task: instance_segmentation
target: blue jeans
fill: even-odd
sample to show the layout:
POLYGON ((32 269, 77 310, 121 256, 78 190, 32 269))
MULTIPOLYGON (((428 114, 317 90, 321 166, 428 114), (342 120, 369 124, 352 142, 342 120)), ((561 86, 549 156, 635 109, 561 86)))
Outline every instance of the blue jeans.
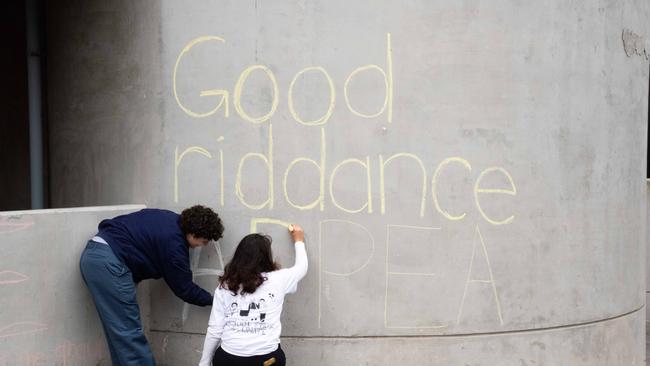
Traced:
POLYGON ((89 241, 81 256, 80 263, 80 269, 84 280, 91 293, 102 323, 110 352, 113 366, 154 366, 155 362, 142 328, 139 308, 136 298, 136 289, 130 269, 116 257, 109 245, 89 241))

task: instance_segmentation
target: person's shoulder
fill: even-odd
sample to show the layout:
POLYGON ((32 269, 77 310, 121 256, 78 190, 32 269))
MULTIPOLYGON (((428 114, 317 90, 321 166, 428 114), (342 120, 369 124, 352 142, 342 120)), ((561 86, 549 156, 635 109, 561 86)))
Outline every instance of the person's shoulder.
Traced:
POLYGON ((240 294, 234 293, 230 290, 224 285, 220 284, 218 284, 214 292, 217 297, 224 299, 230 299, 240 296, 238 295, 240 294))
POLYGON ((164 209, 152 208, 147 208, 137 212, 138 215, 149 225, 154 225, 157 232, 168 234, 181 234, 181 231, 179 222, 180 215, 179 215, 172 211, 164 209))
POLYGON ((273 282, 282 280, 287 277, 290 273, 289 268, 284 268, 265 273, 264 275, 268 280, 269 281, 273 282))
POLYGON ((218 283, 216 289, 215 287, 215 292, 225 293, 229 293, 232 294, 232 291, 231 291, 227 288, 225 284, 218 283))
POLYGON ((167 209, 155 208, 145 208, 137 212, 148 215, 171 216, 178 216, 180 215, 175 212, 167 209))

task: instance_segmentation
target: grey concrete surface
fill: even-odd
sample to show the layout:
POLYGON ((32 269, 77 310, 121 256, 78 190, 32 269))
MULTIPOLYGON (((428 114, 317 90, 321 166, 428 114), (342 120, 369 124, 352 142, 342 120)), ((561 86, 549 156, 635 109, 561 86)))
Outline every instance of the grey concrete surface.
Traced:
MULTIPOLYGON (((540 331, 469 336, 429 337, 406 338, 398 337, 358 338, 283 338, 282 345, 290 365, 401 365, 538 366, 542 365, 577 366, 644 365, 644 315, 641 310, 615 319, 591 324, 540 331)), ((153 332, 151 337, 153 346, 159 350, 158 362, 162 365, 193 365, 198 363, 203 340, 201 336, 188 334, 153 332)))
MULTIPOLYGON (((640 365, 643 361, 644 332, 626 322, 644 318, 637 313, 645 302, 646 159, 648 62, 644 46, 650 35, 650 3, 638 1, 473 2, 419 1, 212 2, 204 1, 144 2, 76 2, 53 9, 50 73, 58 75, 50 85, 51 111, 54 200, 58 205, 136 201, 177 210, 198 202, 215 207, 224 218, 227 233, 218 245, 195 252, 196 281, 210 290, 216 286, 216 274, 243 234, 255 229, 273 234, 275 252, 285 266, 293 260, 281 222, 298 221, 306 228, 310 271, 286 305, 283 332, 296 364, 325 365, 338 361, 351 365, 364 358, 380 364, 385 350, 372 343, 376 339, 396 346, 395 361, 436 359, 487 365, 517 354, 529 364, 565 360, 611 360, 609 364, 640 365), (542 343, 556 345, 537 355, 529 344, 539 333, 550 329, 542 343), (587 342, 568 351, 558 346, 574 336, 587 342), (495 341, 480 334, 502 334, 507 341, 495 341), (417 345, 433 339, 431 348, 417 345)), ((152 322, 158 359, 193 360, 210 311, 184 305, 161 283, 152 287, 152 322)))
MULTIPOLYGON (((649 361, 648 356, 650 349, 650 339, 648 336, 648 335, 650 332, 650 327, 648 327, 648 323, 646 321, 646 348, 645 352, 646 366, 650 365, 650 359, 649 361)), ((646 318, 647 320, 647 316, 646 314, 646 318)))
MULTIPOLYGON (((79 257, 87 242, 96 231, 97 225, 102 219, 130 212, 143 207, 136 205, 122 206, 24 211, 10 211, 0 212, 0 318, 0 365, 62 365, 71 366, 110 365, 110 359, 98 315, 79 271, 79 257)), ((149 295, 148 286, 139 286, 138 295, 144 323, 149 324, 149 295)))
POLYGON ((48 117, 50 121, 51 207, 71 207, 148 201, 162 178, 157 173, 164 163, 159 157, 164 150, 164 137, 156 126, 161 123, 165 107, 160 100, 163 92, 159 86, 162 82, 160 55, 161 42, 159 1, 120 1, 110 2, 75 0, 48 2, 46 8, 47 25, 46 34, 48 47, 47 82, 48 117))

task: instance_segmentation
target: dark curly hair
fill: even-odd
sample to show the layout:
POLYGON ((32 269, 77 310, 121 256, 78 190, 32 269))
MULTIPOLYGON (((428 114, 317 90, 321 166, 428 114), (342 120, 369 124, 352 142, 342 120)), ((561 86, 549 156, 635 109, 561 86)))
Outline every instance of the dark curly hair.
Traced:
POLYGON ((264 272, 270 272, 279 269, 279 265, 273 261, 271 246, 271 237, 255 233, 246 236, 240 241, 230 262, 225 266, 223 275, 219 277, 220 287, 229 290, 236 296, 239 291, 252 294, 267 279, 261 274, 264 272))
POLYGON ((201 238, 215 241, 221 238, 223 234, 224 228, 220 218, 212 209, 201 205, 196 205, 182 211, 179 222, 181 229, 185 235, 191 234, 198 238, 201 238))

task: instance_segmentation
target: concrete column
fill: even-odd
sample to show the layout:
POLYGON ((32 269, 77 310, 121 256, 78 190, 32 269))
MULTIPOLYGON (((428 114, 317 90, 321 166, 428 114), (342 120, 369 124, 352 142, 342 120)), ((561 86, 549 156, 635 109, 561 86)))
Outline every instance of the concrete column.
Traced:
MULTIPOLYGON (((498 365, 642 365, 644 359, 647 102, 650 4, 640 1, 557 1, 534 3, 341 1, 241 2, 83 2, 50 10, 51 19, 64 25, 50 35, 50 108, 54 204, 62 205, 137 201, 178 210, 198 202, 215 207, 225 219, 226 235, 219 245, 194 253, 195 269, 220 269, 243 234, 253 230, 273 234, 275 254, 286 267, 294 260, 281 222, 300 222, 307 229, 310 272, 284 306, 283 343, 291 364, 324 365, 393 364, 498 365)), ((162 365, 192 364, 198 359, 209 311, 184 305, 162 284, 152 288, 152 344, 162 365)), ((210 275, 195 278, 200 285, 213 290, 217 277, 210 275)))

